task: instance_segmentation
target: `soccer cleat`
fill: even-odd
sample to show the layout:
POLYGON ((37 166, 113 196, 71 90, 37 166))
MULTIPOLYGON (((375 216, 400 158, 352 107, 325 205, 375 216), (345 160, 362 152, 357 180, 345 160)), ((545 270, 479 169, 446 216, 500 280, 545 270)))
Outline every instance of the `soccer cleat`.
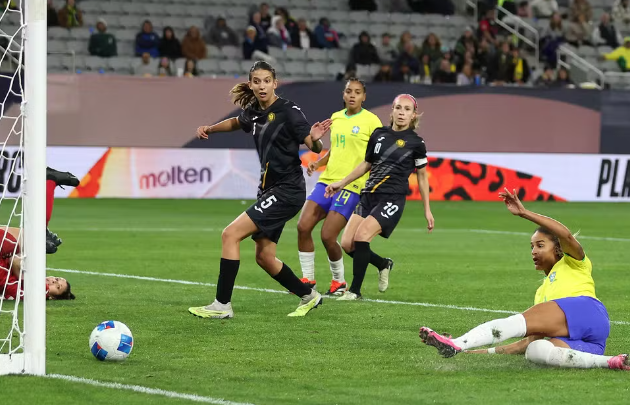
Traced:
POLYGON ((215 298, 215 300, 212 304, 202 307, 193 307, 189 308, 189 312, 194 315, 203 318, 221 319, 230 318, 234 318, 234 313, 232 309, 231 303, 223 304, 219 302, 215 298))
POLYGON ((76 176, 69 172, 61 172, 51 168, 48 166, 46 172, 47 176, 47 180, 52 180, 59 186, 67 186, 76 187, 80 184, 80 180, 76 176))
POLYGON ((57 252, 58 248, 53 242, 47 239, 46 242, 46 254, 53 254, 57 252))
POLYGON ((61 238, 59 238, 57 234, 53 233, 47 228, 46 231, 46 240, 49 241, 56 246, 58 246, 62 244, 63 242, 61 238))
POLYGON ((363 297, 359 294, 354 293, 348 290, 336 300, 341 301, 346 301, 361 300, 362 298, 363 297))
POLYGON ((309 288, 314 289, 315 289, 316 285, 316 281, 314 280, 310 280, 307 278, 303 278, 299 280, 301 281, 309 287, 309 288))
POLYGON ((301 302, 297 309, 293 312, 287 315, 290 317, 301 317, 305 316, 313 309, 317 307, 322 304, 323 300, 322 295, 313 289, 312 289, 310 294, 306 295, 301 298, 301 302))
POLYGON ((429 328, 425 327, 420 327, 419 335, 423 342, 428 345, 434 347, 438 350, 439 354, 446 358, 449 358, 454 356, 463 350, 455 344, 450 337, 438 334, 429 328))
POLYGON ((339 282, 335 280, 332 280, 331 283, 329 290, 325 293, 326 296, 335 297, 343 295, 347 288, 347 286, 346 282, 339 282))
POLYGON ((387 264, 385 268, 379 270, 379 277, 378 288, 380 292, 384 292, 388 289, 389 279, 390 272, 393 270, 394 264, 393 260, 389 258, 384 258, 387 264))
POLYGON ((610 369, 616 369, 630 371, 630 359, 628 354, 621 354, 611 358, 608 360, 608 364, 610 369))

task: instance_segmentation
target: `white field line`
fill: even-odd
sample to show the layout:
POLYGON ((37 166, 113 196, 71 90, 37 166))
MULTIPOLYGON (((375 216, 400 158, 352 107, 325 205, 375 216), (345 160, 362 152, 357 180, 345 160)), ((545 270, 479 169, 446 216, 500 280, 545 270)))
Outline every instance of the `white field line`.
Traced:
MULTIPOLYGON (((56 228, 55 231, 102 232, 156 233, 169 232, 221 232, 221 228, 204 227, 198 228, 192 227, 188 228, 180 227, 88 227, 86 228, 56 228)), ((498 235, 531 236, 531 233, 524 232, 480 229, 456 229, 436 229, 435 232, 440 233, 444 232, 453 233, 472 233, 498 235)), ((630 242, 630 238, 607 237, 599 236, 590 236, 580 234, 577 239, 618 242, 630 242)), ((396 233, 426 233, 426 228, 397 228, 396 233)), ((295 228, 287 227, 283 232, 295 232, 295 228)))
MULTIPOLYGON (((53 272, 70 273, 92 275, 121 278, 160 282, 175 284, 194 285, 210 287, 216 287, 216 284, 191 281, 159 278, 124 274, 96 272, 68 269, 48 268, 47 270, 53 272)), ((364 298, 363 301, 381 304, 400 305, 406 305, 424 307, 448 309, 467 311, 495 313, 508 314, 515 314, 521 312, 508 310, 481 308, 466 306, 460 306, 445 304, 439 304, 420 302, 414 302, 396 301, 377 299, 368 299, 364 298)), ((253 287, 243 286, 235 286, 234 289, 281 294, 287 294, 287 291, 253 287)), ((630 322, 622 321, 611 321, 612 324, 625 325, 630 325, 630 322)))
POLYGON ((220 405, 254 405, 249 403, 243 403, 230 401, 222 399, 196 395, 194 394, 187 394, 159 389, 140 386, 106 382, 73 376, 56 374, 49 374, 43 377, 46 378, 63 380, 71 382, 85 384, 93 386, 121 390, 133 391, 144 394, 155 395, 177 399, 182 399, 196 402, 220 405))

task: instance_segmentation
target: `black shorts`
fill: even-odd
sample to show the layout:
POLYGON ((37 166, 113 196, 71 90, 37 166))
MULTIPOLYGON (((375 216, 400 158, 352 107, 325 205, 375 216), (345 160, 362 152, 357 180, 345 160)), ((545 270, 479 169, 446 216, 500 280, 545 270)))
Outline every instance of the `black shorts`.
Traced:
POLYGON ((265 191, 259 197, 257 201, 245 211, 247 214, 260 230, 252 235, 252 239, 257 240, 257 239, 266 238, 277 244, 280 238, 285 224, 290 220, 296 216, 301 209, 306 199, 306 191, 302 188, 281 185, 265 191))
POLYGON ((364 218, 371 215, 375 218, 382 228, 381 236, 387 238, 391 235, 402 216, 406 200, 406 195, 395 195, 381 194, 363 193, 355 211, 356 214, 364 218))

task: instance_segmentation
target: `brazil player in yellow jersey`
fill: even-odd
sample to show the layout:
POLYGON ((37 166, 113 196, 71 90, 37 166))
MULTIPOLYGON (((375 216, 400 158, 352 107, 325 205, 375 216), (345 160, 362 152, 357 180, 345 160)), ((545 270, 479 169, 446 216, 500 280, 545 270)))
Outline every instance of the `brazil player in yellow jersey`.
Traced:
POLYGON ((426 344, 436 347, 442 356, 451 357, 460 352, 496 354, 525 354, 526 358, 534 363, 567 368, 604 368, 630 370, 630 362, 627 354, 604 356, 605 346, 610 330, 610 323, 606 307, 596 298, 591 262, 578 242, 566 226, 553 219, 525 209, 515 191, 511 193, 506 189, 498 195, 504 200, 508 211, 532 222, 539 226, 531 238, 531 254, 536 269, 544 272, 545 278, 535 295, 534 306, 523 313, 485 323, 455 339, 437 333, 426 327, 420 328, 420 337, 426 344), (479 350, 467 351, 473 348, 497 343, 514 337, 525 337, 519 341, 508 345, 479 350))
MULTIPOLYGON (((312 231, 319 222, 324 220, 321 232, 321 239, 327 252, 332 278, 331 285, 326 295, 340 296, 346 289, 343 260, 343 251, 337 241, 338 237, 354 210, 359 200, 361 191, 367 179, 367 174, 359 178, 329 198, 324 197, 326 185, 342 179, 356 167, 364 158, 368 141, 373 131, 383 125, 377 116, 362 107, 366 99, 366 84, 355 78, 351 78, 346 83, 343 94, 344 109, 331 115, 331 145, 329 151, 319 160, 308 165, 308 174, 310 175, 321 167, 326 166, 316 185, 303 206, 298 224, 298 241, 299 257, 303 274, 303 282, 315 289, 315 257, 312 231)), ((391 268, 393 262, 375 255, 372 262, 378 269, 391 268)))

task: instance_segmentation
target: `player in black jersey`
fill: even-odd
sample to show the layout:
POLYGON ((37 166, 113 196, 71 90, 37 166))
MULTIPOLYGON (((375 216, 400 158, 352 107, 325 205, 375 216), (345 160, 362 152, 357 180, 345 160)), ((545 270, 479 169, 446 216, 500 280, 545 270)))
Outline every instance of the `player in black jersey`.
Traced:
POLYGON ((298 151, 302 143, 314 152, 319 153, 323 146, 320 140, 330 127, 330 119, 310 126, 301 108, 291 101, 278 97, 275 93, 277 82, 275 70, 267 62, 257 61, 251 68, 248 82, 237 85, 231 91, 233 102, 243 109, 240 115, 210 126, 198 127, 197 136, 202 139, 207 139, 210 133, 234 131, 240 129, 252 133, 261 163, 260 182, 257 201, 222 231, 222 252, 216 298, 213 303, 204 307, 195 307, 188 309, 192 314, 206 318, 232 318, 234 314, 231 305, 231 297, 240 262, 240 242, 251 235, 256 243, 256 262, 285 288, 301 298, 301 305, 288 316, 304 316, 322 302, 321 295, 300 281, 288 266, 276 258, 276 247, 285 224, 299 212, 306 199, 306 187, 298 151))
MULTIPOLYGON (((429 184, 426 169, 427 162, 426 147, 423 139, 414 132, 418 125, 419 119, 417 111, 417 103, 413 95, 401 94, 393 102, 390 126, 376 129, 372 134, 368 143, 365 160, 343 180, 327 186, 326 195, 333 195, 344 187, 370 170, 370 175, 362 192, 360 201, 346 228, 342 241, 342 246, 347 253, 353 257, 353 280, 350 289, 338 300, 356 300, 361 298, 361 288, 368 265, 377 255, 370 250, 370 241, 378 234, 387 239, 394 230, 402 215, 409 187, 408 180, 410 174, 416 169, 420 192, 424 205, 427 227, 430 233, 434 226, 434 219, 430 209, 429 196, 429 184)), ((390 266, 386 266, 379 273, 379 291, 385 291, 388 287, 390 266)))

